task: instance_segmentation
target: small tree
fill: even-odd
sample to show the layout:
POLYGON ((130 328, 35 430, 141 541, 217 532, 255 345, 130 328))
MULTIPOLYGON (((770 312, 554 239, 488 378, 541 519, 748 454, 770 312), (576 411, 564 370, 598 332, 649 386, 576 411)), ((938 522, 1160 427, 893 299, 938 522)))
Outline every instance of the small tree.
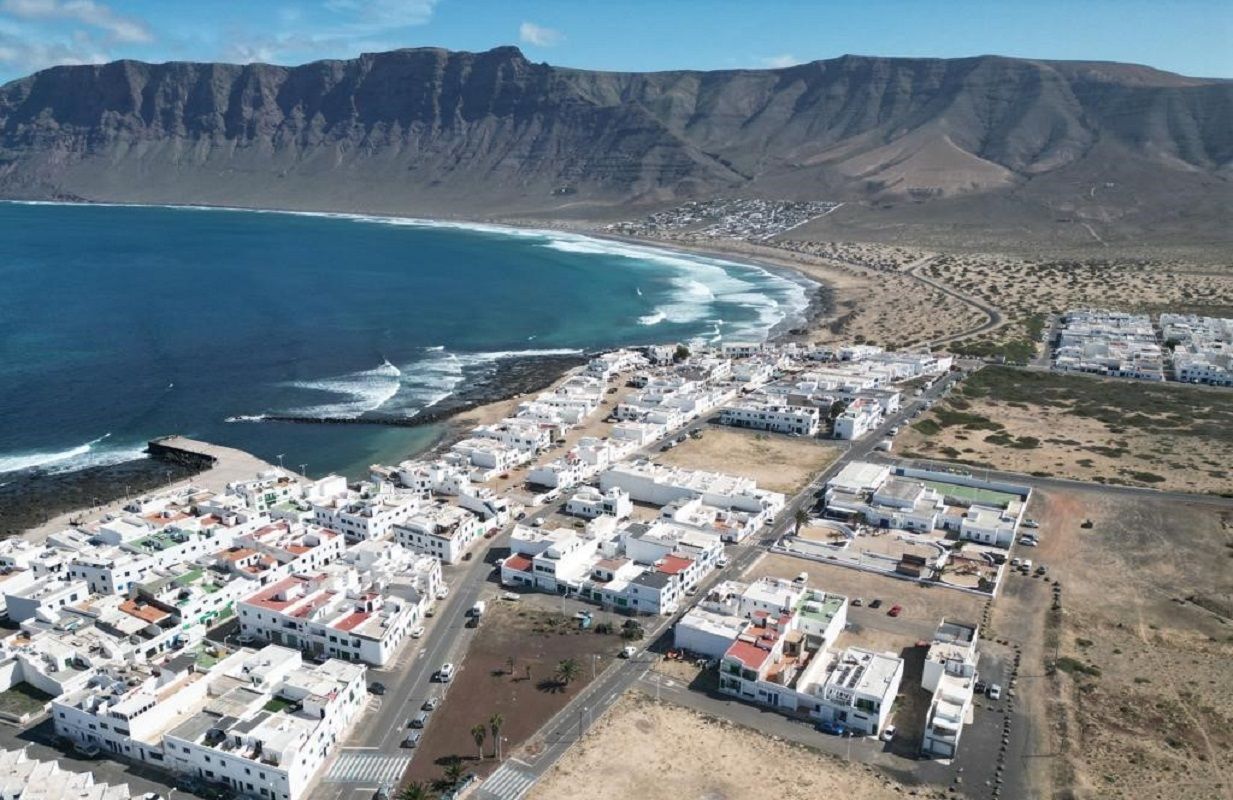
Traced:
POLYGON ((799 536, 801 530, 809 521, 810 517, 808 511, 803 507, 799 507, 794 514, 794 535, 799 536))
POLYGON ((484 724, 480 723, 473 726, 470 732, 477 746, 479 760, 483 761, 483 746, 487 733, 487 729, 484 724))
POLYGON ((674 352, 673 358, 674 362, 680 363, 688 359, 691 354, 689 348, 683 344, 678 344, 674 352))
POLYGON ((568 686, 570 682, 579 676, 581 670, 576 660, 572 659, 566 659, 559 662, 556 672, 557 677, 562 685, 568 686))
POLYGON ((430 795, 428 786, 421 782, 414 782, 403 788, 398 796, 399 800, 429 800, 430 795))
POLYGON ((463 769, 461 759, 456 756, 452 756, 445 765, 444 774, 444 780, 448 786, 453 787, 460 783, 463 773, 463 769))
POLYGON ((494 743, 494 757, 500 759, 500 733, 504 721, 503 716, 499 713, 493 713, 488 722, 489 727, 494 743))

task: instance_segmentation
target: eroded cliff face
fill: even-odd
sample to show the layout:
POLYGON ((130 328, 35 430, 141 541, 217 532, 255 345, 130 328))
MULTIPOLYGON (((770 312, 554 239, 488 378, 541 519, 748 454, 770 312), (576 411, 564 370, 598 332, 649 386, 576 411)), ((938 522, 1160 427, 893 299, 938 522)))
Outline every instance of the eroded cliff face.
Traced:
POLYGON ((1067 186, 1066 175, 1099 174, 1105 163, 1118 165, 1120 180, 1150 184, 1163 174, 1222 188, 1233 160, 1233 82, 1188 78, 1133 65, 1034 61, 992 57, 949 60, 846 57, 775 70, 639 73, 591 72, 530 63, 515 47, 479 53, 417 48, 297 66, 122 62, 50 69, 0 87, 0 197, 198 203, 417 213, 491 214, 582 207, 598 209, 700 196, 750 194, 809 199, 908 198, 919 201, 984 192, 1014 192, 1029 184, 1067 186))

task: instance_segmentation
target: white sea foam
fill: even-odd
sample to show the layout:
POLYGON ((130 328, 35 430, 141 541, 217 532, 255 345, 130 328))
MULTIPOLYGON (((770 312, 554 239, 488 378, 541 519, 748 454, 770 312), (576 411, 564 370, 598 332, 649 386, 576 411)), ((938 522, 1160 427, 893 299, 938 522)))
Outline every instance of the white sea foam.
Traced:
MULTIPOLYGON (((504 359, 556 355, 575 355, 584 351, 571 348, 535 349, 465 353, 453 353, 439 346, 424 349, 425 357, 399 367, 387 361, 377 368, 324 379, 297 381, 285 384, 294 388, 327 393, 333 397, 327 402, 295 408, 283 413, 295 416, 353 419, 372 412, 395 416, 414 416, 446 399, 466 380, 482 377, 504 359)), ((266 414, 230 416, 228 422, 260 421, 266 418, 266 414)))
POLYGON ((144 457, 144 447, 137 446, 115 447, 101 446, 112 435, 108 433, 95 439, 75 447, 59 451, 21 453, 0 457, 0 473, 36 470, 50 474, 61 474, 91 467, 112 465, 144 457))
POLYGON ((365 413, 377 410, 399 393, 402 370, 385 360, 379 367, 332 378, 291 382, 286 385, 296 388, 325 393, 334 397, 333 401, 300 408, 291 413, 304 416, 341 418, 355 418, 365 413))
POLYGON ((650 314, 641 316, 637 319, 639 324, 645 326, 651 326, 656 325, 665 320, 667 316, 661 311, 657 310, 650 314))
POLYGON ((257 414, 255 415, 239 415, 227 417, 224 421, 228 423, 247 422, 260 422, 267 419, 267 414, 257 414))

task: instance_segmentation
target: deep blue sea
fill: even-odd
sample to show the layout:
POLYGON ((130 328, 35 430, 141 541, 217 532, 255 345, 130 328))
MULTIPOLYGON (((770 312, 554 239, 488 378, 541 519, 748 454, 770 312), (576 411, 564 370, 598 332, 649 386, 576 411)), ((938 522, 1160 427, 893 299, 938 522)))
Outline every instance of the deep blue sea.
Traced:
POLYGON ((230 445, 319 474, 336 470, 354 476, 375 461, 395 461, 424 450, 441 429, 241 421, 279 413, 332 416, 415 415, 504 359, 537 352, 569 351, 704 338, 751 339, 796 320, 807 306, 807 287, 792 278, 744 265, 567 234, 361 216, 153 207, 0 203, 0 484, 17 471, 60 472, 136 458, 149 438, 172 432, 230 445))

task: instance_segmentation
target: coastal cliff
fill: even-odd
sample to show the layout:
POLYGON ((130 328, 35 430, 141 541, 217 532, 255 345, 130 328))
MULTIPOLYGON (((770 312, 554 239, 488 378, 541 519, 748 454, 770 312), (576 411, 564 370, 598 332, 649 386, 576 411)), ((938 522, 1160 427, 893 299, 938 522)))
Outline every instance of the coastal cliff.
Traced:
POLYGON ((1127 64, 1039 61, 988 56, 959 59, 844 57, 781 69, 637 73, 593 72, 532 63, 515 47, 478 53, 409 49, 295 66, 134 62, 51 68, 0 87, 0 198, 207 204, 419 214, 489 214, 628 215, 630 204, 656 204, 717 195, 923 203, 994 194, 1049 208, 1101 186, 1115 214, 1143 213, 1146 205, 1177 217, 1188 202, 1227 198, 1233 151, 1233 81, 1190 78, 1127 64))

